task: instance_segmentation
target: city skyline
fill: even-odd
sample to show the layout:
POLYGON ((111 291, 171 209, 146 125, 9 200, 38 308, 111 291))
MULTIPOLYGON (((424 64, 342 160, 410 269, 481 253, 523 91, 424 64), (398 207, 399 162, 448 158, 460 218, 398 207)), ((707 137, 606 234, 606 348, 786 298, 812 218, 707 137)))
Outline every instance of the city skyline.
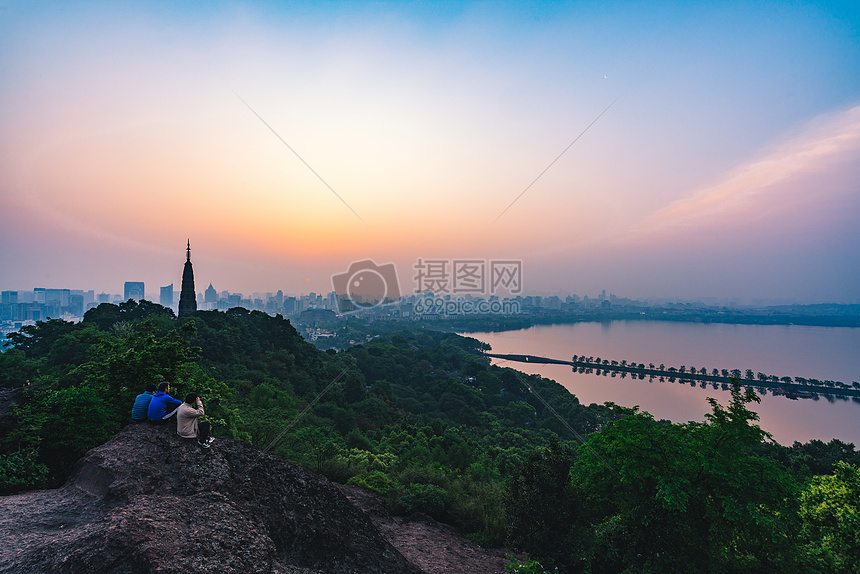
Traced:
POLYGON ((334 277, 361 260, 395 264, 404 283, 411 283, 415 262, 433 259, 522 260, 524 293, 599 293, 603 288, 630 298, 860 303, 860 5, 805 1, 795 3, 484 3, 333 3, 172 5, 161 3, 6 3, 0 22, 0 233, 0 290, 80 286, 117 294, 127 280, 157 287, 180 284, 183 247, 190 236, 199 288, 212 283, 242 292, 328 293, 334 277))
MULTIPOLYGON (((750 300, 726 297, 701 297, 688 299, 676 297, 638 297, 634 295, 614 293, 603 288, 599 293, 588 293, 562 289, 549 292, 538 292, 530 290, 497 290, 487 285, 472 290, 457 289, 452 269, 446 269, 445 274, 436 276, 435 280, 427 280, 428 267, 442 265, 447 268, 457 260, 422 261, 413 271, 419 275, 402 275, 394 269, 392 279, 397 281, 397 295, 394 300, 410 300, 417 296, 432 295, 449 299, 525 299, 539 298, 566 300, 593 299, 599 301, 618 298, 624 300, 652 303, 682 302, 712 305, 754 306, 798 303, 789 299, 757 298, 750 300)), ((119 303, 130 300, 139 301, 145 299, 177 310, 181 291, 175 288, 175 282, 165 286, 156 286, 147 291, 145 281, 123 281, 122 294, 107 290, 36 286, 31 288, 2 290, 3 294, 14 294, 29 303, 37 299, 36 292, 63 292, 84 297, 84 311, 88 309, 88 303, 119 303)), ((294 292, 283 289, 242 291, 215 288, 211 280, 206 288, 193 288, 198 305, 232 300, 241 301, 244 307, 245 302, 276 297, 303 300, 323 297, 336 299, 340 291, 336 284, 327 290, 294 292)), ((202 310, 223 309, 227 307, 204 306, 202 310)), ((191 262, 189 241, 186 266, 191 262)))

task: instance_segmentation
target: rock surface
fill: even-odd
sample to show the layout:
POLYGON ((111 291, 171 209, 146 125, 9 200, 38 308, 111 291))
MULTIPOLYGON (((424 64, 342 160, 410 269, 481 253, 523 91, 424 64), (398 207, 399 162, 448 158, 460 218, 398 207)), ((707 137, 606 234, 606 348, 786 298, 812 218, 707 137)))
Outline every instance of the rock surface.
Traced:
POLYGON ((86 453, 63 488, 0 497, 0 572, 21 574, 53 572, 148 573, 198 573, 224 572, 418 574, 422 572, 384 538, 368 516, 356 507, 328 480, 239 441, 219 440, 208 451, 174 434, 171 426, 130 425, 108 442, 86 453))
POLYGON ((347 498, 366 513, 385 538, 409 560, 427 574, 503 574, 509 562, 508 554, 523 559, 524 555, 505 549, 485 549, 460 536, 452 527, 438 522, 420 512, 409 516, 391 516, 386 510, 384 500, 377 494, 355 486, 337 485, 347 498))

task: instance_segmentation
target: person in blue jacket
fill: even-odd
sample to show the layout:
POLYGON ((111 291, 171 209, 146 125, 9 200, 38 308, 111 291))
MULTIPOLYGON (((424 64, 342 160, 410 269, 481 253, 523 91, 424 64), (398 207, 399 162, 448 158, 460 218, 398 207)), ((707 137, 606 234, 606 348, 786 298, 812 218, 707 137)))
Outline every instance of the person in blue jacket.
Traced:
POLYGON ((157 388, 155 384, 149 383, 146 387, 145 392, 137 396, 134 401, 131 413, 131 417, 134 422, 143 422, 148 420, 147 414, 149 405, 153 396, 157 388))
POLYGON ((173 410, 183 402, 174 398, 168 394, 170 388, 168 382, 163 382, 158 385, 158 390, 153 396, 148 407, 147 416, 150 422, 156 423, 165 422, 164 417, 169 411, 167 409, 173 410))

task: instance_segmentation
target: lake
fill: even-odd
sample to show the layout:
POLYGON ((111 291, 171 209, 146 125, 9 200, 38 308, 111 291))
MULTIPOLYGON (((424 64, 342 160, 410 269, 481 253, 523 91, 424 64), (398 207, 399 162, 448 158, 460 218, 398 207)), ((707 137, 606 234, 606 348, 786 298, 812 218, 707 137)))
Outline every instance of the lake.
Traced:
MULTIPOLYGON (((516 331, 463 334, 490 344, 496 353, 526 354, 568 360, 574 355, 599 357, 603 359, 679 367, 752 370, 770 375, 812 378, 849 383, 860 380, 860 329, 798 326, 744 325, 649 321, 613 321, 538 326, 516 331)), ((705 398, 714 397, 724 406, 731 400, 729 391, 682 384, 606 376, 574 373, 570 366, 520 363, 493 359, 493 363, 553 379, 569 390, 584 404, 612 402, 625 406, 639 406, 659 419, 664 418, 675 422, 702 421, 711 409, 705 398)), ((851 400, 806 399, 794 400, 768 394, 748 407, 760 414, 760 427, 772 434, 776 441, 785 445, 817 439, 825 441, 835 438, 860 446, 860 404, 851 400)))

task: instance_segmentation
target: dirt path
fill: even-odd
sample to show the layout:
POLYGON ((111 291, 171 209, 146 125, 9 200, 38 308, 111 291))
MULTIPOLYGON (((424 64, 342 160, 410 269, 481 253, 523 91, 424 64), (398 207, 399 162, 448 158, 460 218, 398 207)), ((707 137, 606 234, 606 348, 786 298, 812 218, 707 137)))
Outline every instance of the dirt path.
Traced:
POLYGON ((440 523, 421 513, 405 517, 390 516, 381 497, 367 490, 355 486, 337 485, 340 490, 355 505, 364 511, 386 539, 410 561, 428 574, 503 574, 508 561, 504 555, 512 553, 504 549, 485 549, 460 536, 452 527, 440 523))

